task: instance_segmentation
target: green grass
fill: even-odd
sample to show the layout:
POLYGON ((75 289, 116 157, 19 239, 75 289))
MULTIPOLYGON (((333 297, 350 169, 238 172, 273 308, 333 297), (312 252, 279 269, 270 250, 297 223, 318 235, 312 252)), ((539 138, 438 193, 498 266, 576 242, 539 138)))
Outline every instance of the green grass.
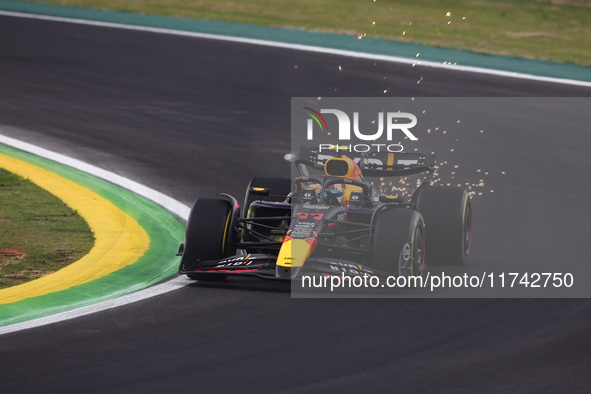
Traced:
POLYGON ((259 25, 339 33, 367 37, 380 38, 488 53, 566 62, 591 66, 591 3, 587 0, 401 0, 288 0, 122 0, 44 0, 38 2, 177 17, 228 21, 259 25))
POLYGON ((0 168, 0 288, 11 287, 52 273, 76 261, 88 253, 94 244, 94 236, 85 220, 56 197, 27 180, 0 168))

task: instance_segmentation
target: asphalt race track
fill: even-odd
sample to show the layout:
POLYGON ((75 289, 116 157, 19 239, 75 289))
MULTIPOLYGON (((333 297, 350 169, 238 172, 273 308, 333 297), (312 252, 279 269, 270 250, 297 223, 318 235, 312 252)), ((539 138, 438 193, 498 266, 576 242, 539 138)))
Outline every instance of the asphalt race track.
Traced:
MULTIPOLYGON (((235 279, 223 284, 204 285, 188 281, 185 288, 148 300, 56 324, 0 336, 0 386, 3 392, 257 392, 384 391, 491 392, 590 391, 591 301, 579 299, 291 299, 288 287, 266 282, 235 279)), ((282 157, 289 149, 291 96, 382 96, 385 89, 390 96, 590 96, 591 89, 435 69, 421 69, 397 64, 207 40, 0 16, 0 126, 2 132, 116 172, 190 204, 197 198, 227 192, 240 197, 251 176, 289 175, 289 167, 282 157)), ((500 240, 500 228, 490 229, 483 226, 475 230, 474 261, 485 261, 500 253, 495 246, 501 241, 522 259, 537 258, 512 244, 510 238, 520 236, 527 245, 536 243, 531 234, 510 234, 500 240)), ((591 212, 579 196, 589 196, 587 147, 591 146, 590 133, 569 133, 568 147, 587 176, 574 193, 574 216, 587 223, 591 212)), ((569 246, 569 258, 589 260, 589 224, 574 227, 569 239, 557 238, 569 246)), ((536 186, 534 168, 526 167, 516 179, 515 196, 526 207, 536 186)), ((518 228, 522 217, 511 211, 480 209, 480 223, 502 223, 505 218, 518 228)), ((553 135, 540 135, 535 145, 543 150, 557 145, 553 135)), ((540 228, 549 224, 542 217, 527 216, 528 226, 540 228)), ((549 193, 563 193, 564 184, 543 183, 549 193)), ((519 153, 520 146, 508 146, 507 156, 519 153)), ((551 225, 548 237, 563 230, 551 225)))

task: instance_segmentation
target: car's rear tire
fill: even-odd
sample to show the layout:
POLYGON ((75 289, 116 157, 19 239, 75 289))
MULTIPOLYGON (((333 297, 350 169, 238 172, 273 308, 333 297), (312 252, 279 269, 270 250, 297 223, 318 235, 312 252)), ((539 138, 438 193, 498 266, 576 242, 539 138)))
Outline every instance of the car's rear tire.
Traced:
POLYGON ((460 265, 465 264, 471 245, 472 223, 472 210, 471 201, 465 189, 457 187, 443 187, 423 186, 417 190, 416 194, 413 198, 416 202, 417 210, 422 214, 425 221, 429 252, 429 264, 448 265, 460 265))
POLYGON ((250 204, 254 201, 260 201, 283 202, 291 191, 291 179, 287 178, 259 177, 253 177, 251 180, 246 190, 243 208, 242 211, 242 217, 247 217, 250 204), (269 196, 263 196, 250 194, 249 191, 252 187, 266 188, 270 191, 269 196))
POLYGON ((396 209, 385 209, 377 213, 372 227, 372 267, 388 273, 403 276, 422 276, 426 274, 425 253, 425 235, 423 219, 418 212, 410 209, 400 208, 396 209))
MULTIPOLYGON (((184 250, 181 260, 181 271, 191 271, 200 268, 200 261, 206 261, 219 260, 235 253, 231 241, 231 235, 232 205, 228 200, 204 198, 197 200, 190 213, 186 229, 184 250)), ((211 281, 217 281, 225 279, 228 275, 203 273, 191 273, 186 276, 192 279, 211 281)))

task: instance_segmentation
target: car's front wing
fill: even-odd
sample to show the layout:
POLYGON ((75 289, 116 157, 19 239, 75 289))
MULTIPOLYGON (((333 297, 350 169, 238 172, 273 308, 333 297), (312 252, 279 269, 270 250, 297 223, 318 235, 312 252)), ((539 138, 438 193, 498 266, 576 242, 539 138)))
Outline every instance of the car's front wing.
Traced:
POLYGON ((318 275, 359 276, 370 275, 383 278, 390 274, 353 262, 322 257, 309 258, 303 267, 289 269, 285 270, 285 267, 276 267, 276 256, 264 254, 245 254, 234 256, 217 261, 211 261, 201 262, 200 268, 192 270, 180 270, 179 274, 235 275, 233 276, 253 276, 265 279, 278 280, 287 280, 298 279, 305 275, 312 276, 318 275))

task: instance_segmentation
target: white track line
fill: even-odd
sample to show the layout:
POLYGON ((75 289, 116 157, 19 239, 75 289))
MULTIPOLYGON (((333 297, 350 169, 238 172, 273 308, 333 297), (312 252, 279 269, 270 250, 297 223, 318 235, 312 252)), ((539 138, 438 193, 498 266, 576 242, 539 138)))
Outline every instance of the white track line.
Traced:
MULTIPOLYGON (((0 143, 36 155, 90 174, 122 187, 158 204, 185 220, 189 217, 190 208, 182 203, 155 190, 147 187, 136 182, 100 168, 70 157, 0 134, 0 143)), ((0 327, 0 335, 54 323, 98 312, 143 300, 172 291, 187 285, 188 278, 178 277, 172 280, 156 285, 134 293, 88 306, 48 316, 6 326, 0 327)))
POLYGON ((139 26, 97 21, 14 12, 0 11, 0 15, 43 20, 78 24, 123 29, 190 37, 233 42, 247 44, 281 48, 295 50, 313 52, 357 58, 390 62, 412 65, 416 64, 423 67, 439 68, 458 71, 483 74, 528 80, 586 87, 591 87, 591 82, 542 76, 477 67, 447 64, 431 61, 420 61, 402 57, 376 54, 298 44, 293 44, 263 40, 204 33, 200 33, 169 29, 139 26))
POLYGON ((105 301, 95 304, 56 314, 6 326, 0 327, 0 335, 43 326, 96 313, 140 301, 176 290, 187 285, 189 280, 185 277, 178 277, 174 279, 148 288, 143 290, 113 299, 105 301))

